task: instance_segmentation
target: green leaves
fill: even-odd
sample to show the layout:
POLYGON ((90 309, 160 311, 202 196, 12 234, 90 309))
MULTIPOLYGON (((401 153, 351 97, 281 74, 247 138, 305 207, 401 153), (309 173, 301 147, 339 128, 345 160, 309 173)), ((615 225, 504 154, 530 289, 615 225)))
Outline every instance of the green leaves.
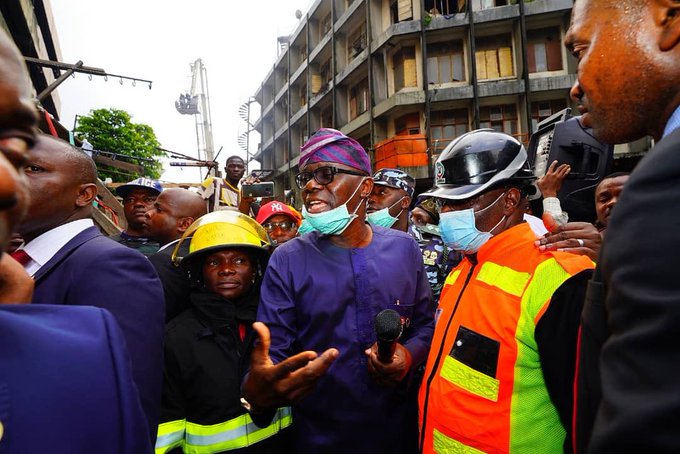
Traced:
POLYGON ((146 176, 156 179, 160 177, 162 170, 162 164, 157 158, 166 154, 159 149, 160 145, 153 130, 148 124, 133 123, 130 114, 125 111, 111 108, 91 110, 89 115, 78 117, 78 124, 74 132, 79 139, 86 139, 90 142, 95 150, 120 154, 135 157, 133 158, 121 158, 129 162, 142 165, 145 169, 145 175, 135 174, 112 167, 98 164, 99 176, 103 179, 109 177, 115 182, 125 182, 140 176, 146 176), (152 159, 153 161, 136 160, 135 158, 152 159))

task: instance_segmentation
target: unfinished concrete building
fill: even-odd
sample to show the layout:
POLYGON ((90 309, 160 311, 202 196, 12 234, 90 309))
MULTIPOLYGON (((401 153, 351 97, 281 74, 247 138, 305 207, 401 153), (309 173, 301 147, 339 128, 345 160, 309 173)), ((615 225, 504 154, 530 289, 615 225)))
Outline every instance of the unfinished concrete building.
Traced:
POLYGON ((526 144, 538 122, 572 104, 568 92, 575 80, 575 61, 564 48, 563 39, 569 24, 573 0, 471 0, 469 4, 464 0, 317 0, 300 20, 296 29, 289 37, 279 37, 280 54, 254 96, 261 107, 261 115, 254 125, 262 139, 254 158, 266 169, 274 169, 278 193, 295 188, 293 179, 298 170, 299 150, 310 134, 322 127, 334 127, 355 138, 370 152, 375 168, 398 167, 417 178, 419 192, 431 186, 433 163, 447 144, 462 133, 478 128, 489 127, 511 134, 526 144))

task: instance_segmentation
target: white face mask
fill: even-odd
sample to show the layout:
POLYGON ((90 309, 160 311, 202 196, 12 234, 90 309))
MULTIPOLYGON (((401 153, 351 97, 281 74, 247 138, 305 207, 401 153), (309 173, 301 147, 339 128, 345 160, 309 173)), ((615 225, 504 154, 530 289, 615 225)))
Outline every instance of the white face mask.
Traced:
POLYGON ((352 194, 344 204, 327 211, 314 214, 308 212, 304 204, 301 212, 303 216, 315 230, 317 230, 323 234, 332 235, 341 235, 357 216, 356 213, 361 205, 367 199, 362 199, 353 212, 350 214, 347 208, 347 204, 353 199, 365 179, 364 177, 360 182, 352 194))

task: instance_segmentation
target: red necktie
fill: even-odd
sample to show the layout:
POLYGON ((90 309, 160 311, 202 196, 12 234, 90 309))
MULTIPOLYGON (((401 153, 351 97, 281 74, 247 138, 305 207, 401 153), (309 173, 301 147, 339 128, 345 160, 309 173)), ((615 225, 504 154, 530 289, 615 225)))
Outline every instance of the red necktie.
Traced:
POLYGON ((26 252, 25 250, 21 249, 19 249, 9 254, 13 258, 23 266, 25 267, 32 259, 26 252))

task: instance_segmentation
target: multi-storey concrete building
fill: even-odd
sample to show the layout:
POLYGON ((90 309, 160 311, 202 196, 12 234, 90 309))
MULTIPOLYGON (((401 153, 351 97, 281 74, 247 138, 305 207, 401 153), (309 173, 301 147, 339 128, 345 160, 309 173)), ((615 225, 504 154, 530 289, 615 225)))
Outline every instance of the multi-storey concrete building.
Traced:
POLYGON ((294 188, 293 177, 298 171, 299 149, 311 133, 322 127, 334 127, 355 138, 371 152, 375 168, 398 167, 417 177, 420 191, 432 184, 432 163, 450 141, 464 132, 482 127, 489 127, 511 134, 526 143, 539 121, 571 105, 568 92, 575 80, 575 61, 563 47, 563 38, 568 27, 573 0, 471 0, 469 4, 464 0, 317 0, 301 19, 295 31, 288 37, 279 38, 282 51, 254 97, 261 107, 261 115, 254 126, 262 137, 255 157, 265 169, 276 169, 277 192, 294 188))
MULTIPOLYGON (((1 0, 0 5, 0 27, 9 33, 24 56, 47 60, 60 61, 60 51, 49 0, 1 0)), ((51 83, 56 79, 53 70, 34 65, 27 65, 36 93, 40 93, 51 83)), ((60 102, 57 92, 55 91, 43 99, 41 105, 58 120, 59 118, 60 102)))

